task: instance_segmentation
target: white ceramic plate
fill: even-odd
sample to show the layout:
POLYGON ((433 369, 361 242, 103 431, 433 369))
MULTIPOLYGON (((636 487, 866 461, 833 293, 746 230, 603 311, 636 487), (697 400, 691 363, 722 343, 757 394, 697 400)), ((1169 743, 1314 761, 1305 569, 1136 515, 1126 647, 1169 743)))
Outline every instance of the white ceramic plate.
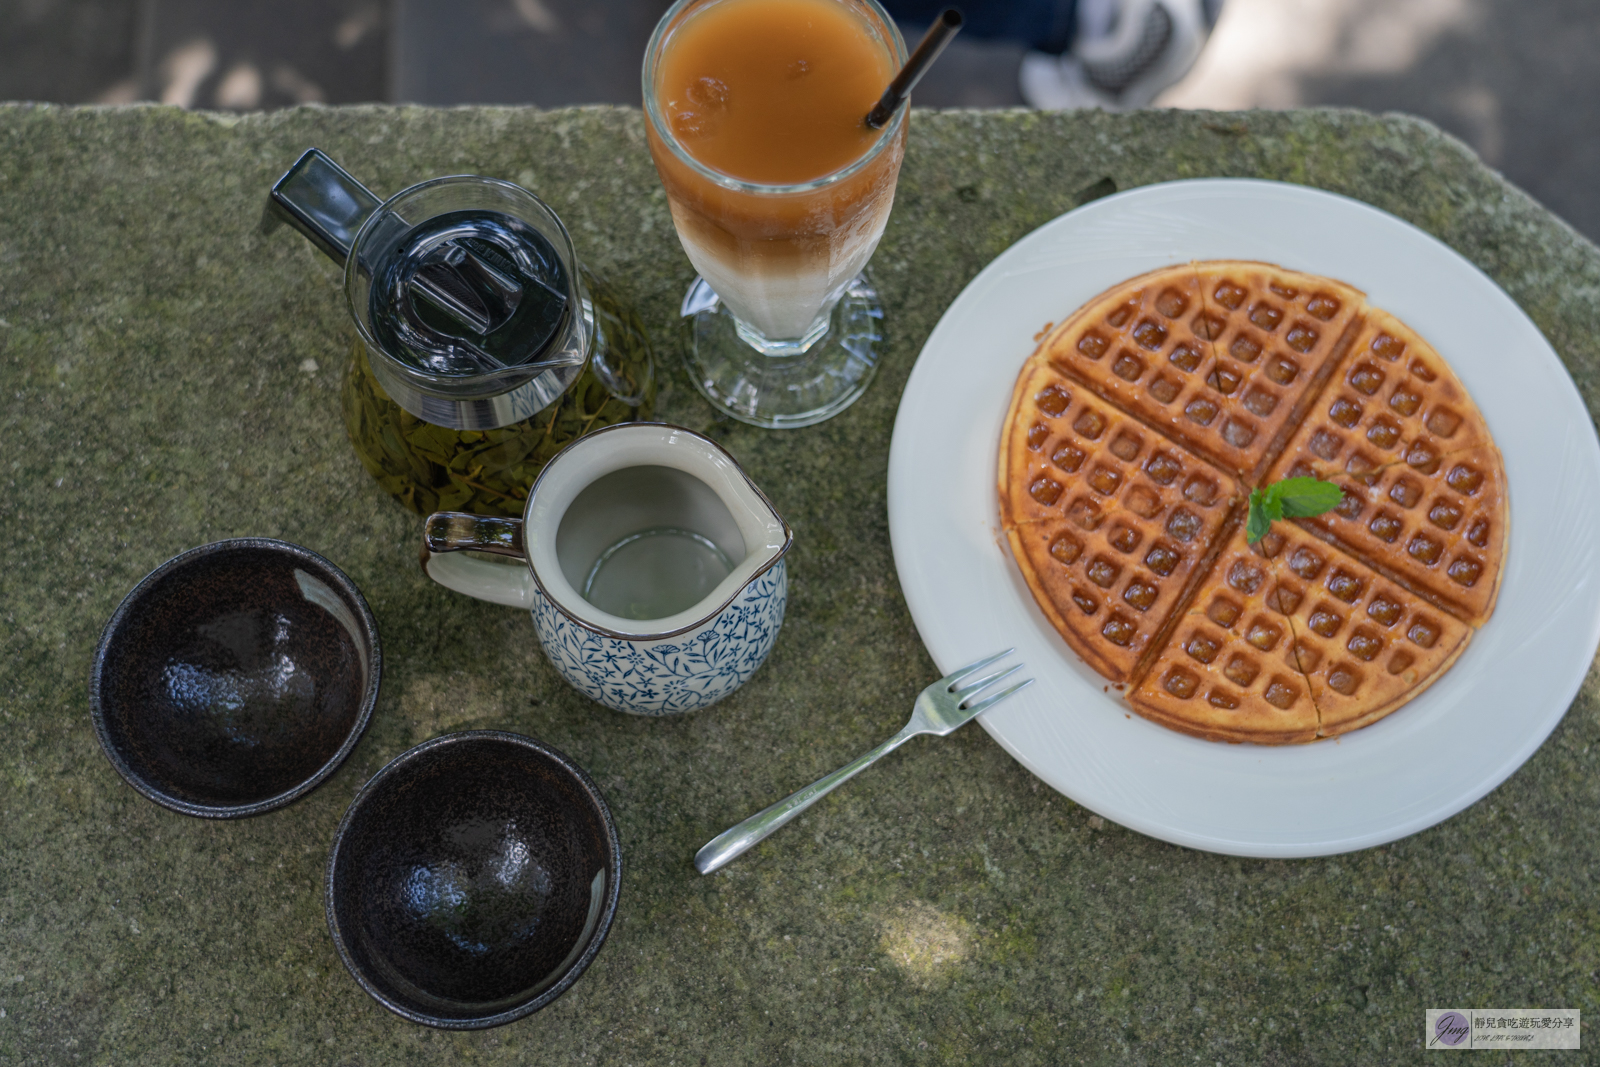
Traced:
POLYGON ((1202 180, 1143 187, 1097 201, 1048 223, 1007 250, 972 281, 942 318, 919 357, 901 401, 890 453, 888 507, 897 572, 920 635, 943 673, 1013 644, 1038 683, 984 715, 980 722, 1013 757, 1062 794, 1111 820, 1166 841, 1215 852, 1264 857, 1325 855, 1382 844, 1432 826, 1481 798, 1527 760, 1566 712, 1600 643, 1600 442, 1572 381, 1543 335, 1505 293, 1464 258, 1425 232, 1363 203, 1304 187, 1247 180, 1202 180), (1118 281, 1164 265, 1214 257, 1262 260, 1347 281, 1420 332, 1448 359, 1484 413, 1504 456, 1510 486, 1511 544, 1496 612, 1449 673, 1401 711, 1340 739, 1287 747, 1219 744, 1188 738, 1135 716, 1067 647, 1038 610, 999 530, 995 482, 999 436, 1015 379, 1040 330, 1118 281))

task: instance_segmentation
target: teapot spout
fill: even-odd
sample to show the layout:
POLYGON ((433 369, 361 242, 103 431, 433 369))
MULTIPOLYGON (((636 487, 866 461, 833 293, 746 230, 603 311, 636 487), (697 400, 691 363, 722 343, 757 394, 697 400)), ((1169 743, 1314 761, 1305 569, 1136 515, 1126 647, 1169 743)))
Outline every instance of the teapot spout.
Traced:
POLYGON ((319 149, 311 148, 272 186, 262 224, 262 232, 269 232, 285 222, 300 232, 340 267, 344 267, 350 255, 357 232, 368 217, 383 202, 319 149))

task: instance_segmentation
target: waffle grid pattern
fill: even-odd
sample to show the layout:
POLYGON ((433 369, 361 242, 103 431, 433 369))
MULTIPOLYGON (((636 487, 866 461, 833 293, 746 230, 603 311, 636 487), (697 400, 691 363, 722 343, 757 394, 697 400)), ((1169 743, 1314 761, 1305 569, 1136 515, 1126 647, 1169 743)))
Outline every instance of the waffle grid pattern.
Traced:
POLYGON ((1035 408, 1012 456, 1017 479, 1027 490, 1008 515, 1008 528, 1034 579, 1062 615, 1066 633, 1083 634, 1073 647, 1113 681, 1127 681, 1211 545, 1215 543, 1235 503, 1226 476, 1042 365, 1021 385, 1035 408))
POLYGON ((1289 524, 1250 547, 1238 530, 1211 570, 1212 575, 1129 700, 1151 717, 1215 739, 1304 741, 1353 729, 1384 714, 1455 657, 1470 635, 1469 627, 1411 595, 1307 533, 1289 524))
POLYGON ((1405 327, 1341 284, 1256 264, 1219 263, 1173 268, 1135 279, 1085 306, 1049 336, 1019 377, 1001 453, 1002 520, 1036 598, 1067 642, 1108 679, 1129 684, 1133 708, 1165 725, 1211 739, 1284 743, 1330 736, 1373 722, 1417 694, 1454 661, 1491 609, 1504 547, 1504 474, 1482 418, 1439 356, 1405 327), (1307 530, 1283 523, 1258 545, 1247 546, 1243 530, 1249 471, 1271 471, 1271 479, 1312 472, 1346 487, 1341 510, 1307 530), (1230 442, 1223 427, 1251 409, 1248 399, 1290 331, 1312 319, 1331 326, 1306 344, 1312 356, 1273 398, 1277 429, 1263 423, 1249 442, 1230 442), (1218 405, 1203 448, 1182 408, 1201 399, 1218 405), (1383 507, 1407 514, 1393 539, 1380 538, 1369 523, 1383 507), (1179 565, 1160 575, 1140 556, 1161 546, 1177 550, 1179 565), (1440 539, 1439 551, 1395 553, 1401 535, 1440 539), (1165 403, 1150 395, 1157 382, 1180 371, 1190 376, 1165 403), (1438 574, 1461 588, 1480 587, 1479 611, 1470 597, 1443 595, 1438 574), (1229 362, 1225 351, 1258 344, 1250 364, 1229 362), (1347 528, 1363 520, 1374 550, 1347 528), (1165 331, 1159 339, 1144 326, 1158 316, 1165 331), (1177 544, 1169 523, 1176 519, 1188 538, 1177 544), (1422 527, 1453 535, 1446 542, 1422 527))
POLYGON ((1328 389, 1275 464, 1269 480, 1310 474, 1341 483, 1346 496, 1338 509, 1306 523, 1332 536, 1360 557, 1383 560, 1402 579, 1481 623, 1494 599, 1505 533, 1503 472, 1495 448, 1480 420, 1467 416, 1473 407, 1433 350, 1392 317, 1373 312, 1339 379, 1328 389))
POLYGON ((1263 277, 1259 265, 1237 264, 1228 273, 1195 266, 1171 268, 1149 274, 1131 294, 1124 288, 1058 328, 1045 344, 1052 364, 1145 422, 1157 426, 1207 460, 1244 478, 1258 471, 1303 395, 1317 386, 1319 372, 1338 349, 1360 305, 1360 293, 1320 279, 1278 272, 1284 276, 1263 277))

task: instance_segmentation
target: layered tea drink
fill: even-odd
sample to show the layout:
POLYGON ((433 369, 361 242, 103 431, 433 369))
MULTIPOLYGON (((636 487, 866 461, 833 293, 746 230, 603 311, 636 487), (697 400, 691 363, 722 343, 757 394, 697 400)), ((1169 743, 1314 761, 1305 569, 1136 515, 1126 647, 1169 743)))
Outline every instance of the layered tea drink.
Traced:
POLYGON ((677 232, 692 264, 739 321, 739 335, 763 352, 801 351, 827 329, 828 313, 871 256, 886 225, 905 142, 904 110, 880 131, 868 128, 863 121, 905 57, 893 24, 873 0, 683 0, 662 21, 645 62, 644 83, 650 149, 667 194, 677 232))

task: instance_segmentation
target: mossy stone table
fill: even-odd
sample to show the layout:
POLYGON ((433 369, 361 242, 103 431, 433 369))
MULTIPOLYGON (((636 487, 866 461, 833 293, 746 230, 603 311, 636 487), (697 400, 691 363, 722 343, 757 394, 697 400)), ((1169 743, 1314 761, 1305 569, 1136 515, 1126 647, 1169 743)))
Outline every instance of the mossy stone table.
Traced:
POLYGON ((689 857, 718 830, 889 736, 934 673, 898 592, 884 513, 889 435, 903 383, 936 318, 984 263, 1038 225, 1100 193, 1175 178, 1231 174, 1306 183, 1372 202, 1447 241, 1505 287, 1553 342, 1592 410, 1600 399, 1600 252, 1427 124, 1350 112, 1076 114, 918 113, 876 276, 894 318, 883 372, 864 400, 835 420, 803 431, 768 433, 715 418, 677 371, 675 308, 689 278, 634 110, 311 108, 240 118, 151 107, 100 109, 0 106, 0 453, 5 481, 0 608, 0 1062, 8 1064, 618 1064, 1067 1063, 1388 1064, 1419 1059, 1425 1007, 1600 1007, 1600 725, 1593 677, 1555 733, 1517 775, 1458 817, 1391 846, 1315 861, 1254 861, 1197 853, 1129 833, 1051 792, 976 729, 911 744, 714 878, 695 874, 689 857), (380 494, 343 437, 336 388, 352 335, 334 268, 294 233, 257 231, 266 188, 312 143, 383 193, 436 174, 500 175, 540 192, 567 221, 582 256, 636 302, 667 360, 660 414, 714 436, 742 460, 796 530, 788 619, 772 657, 743 690, 713 709, 665 721, 620 716, 579 697, 540 657, 528 617, 443 591, 416 567, 420 520, 380 494), (370 1001, 339 964, 323 920, 322 873, 332 832, 356 789, 389 759, 426 737, 471 726, 511 729, 553 743, 590 770, 613 804, 626 854, 620 911, 608 944, 581 982, 543 1013, 495 1031, 445 1034, 407 1024, 370 1001), (126 786, 98 751, 86 704, 88 666, 103 623, 139 577, 180 549, 236 534, 280 536, 326 554, 365 590, 381 628, 388 669, 372 727, 338 775, 292 808, 250 820, 214 823, 167 813, 126 786))

